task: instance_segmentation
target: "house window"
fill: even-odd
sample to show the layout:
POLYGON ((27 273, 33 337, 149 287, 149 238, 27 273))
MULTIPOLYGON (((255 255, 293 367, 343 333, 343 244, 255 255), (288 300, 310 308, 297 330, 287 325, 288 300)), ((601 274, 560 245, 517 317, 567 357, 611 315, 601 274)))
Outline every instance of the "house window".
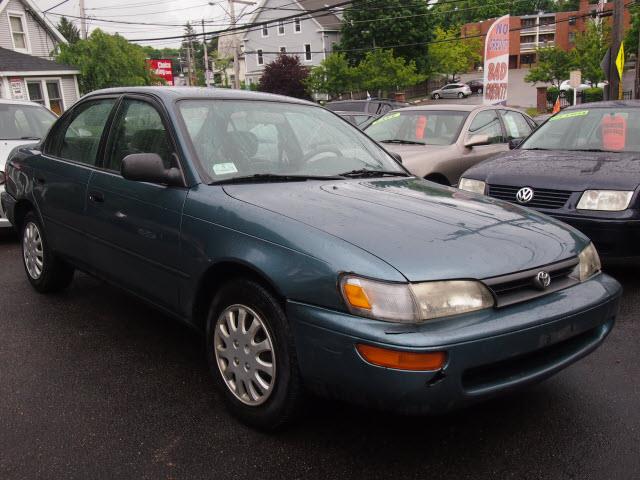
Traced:
POLYGON ((257 63, 258 65, 262 65, 264 64, 263 51, 264 50, 261 49, 257 50, 257 63))
POLYGON ((285 27, 284 22, 285 21, 282 20, 278 21, 278 27, 277 32, 279 36, 281 36, 285 34, 285 27))
POLYGON ((19 50, 28 51, 28 47, 26 31, 24 17, 20 15, 11 15, 10 13, 9 17, 10 25, 13 41, 14 49, 19 50))
POLYGON ((300 18, 295 18, 294 21, 294 32, 296 33, 300 33, 301 31, 301 22, 300 18))
POLYGON ((576 37, 576 33, 574 32, 569 32, 568 37, 569 43, 575 43, 576 37))
POLYGON ((38 103, 48 108, 59 116, 64 112, 64 107, 60 84, 58 80, 27 80, 27 89, 30 101, 38 103))
POLYGON ((285 46, 281 46, 279 49, 280 53, 282 54, 286 54, 286 48, 285 46))
POLYGON ((576 18, 577 17, 573 16, 569 18, 568 24, 571 25, 576 25, 576 18))
POLYGON ((311 61, 312 59, 311 45, 310 44, 306 44, 304 45, 305 53, 305 61, 311 61))
POLYGON ((269 35, 268 24, 264 24, 261 31, 262 37, 268 37, 269 35))

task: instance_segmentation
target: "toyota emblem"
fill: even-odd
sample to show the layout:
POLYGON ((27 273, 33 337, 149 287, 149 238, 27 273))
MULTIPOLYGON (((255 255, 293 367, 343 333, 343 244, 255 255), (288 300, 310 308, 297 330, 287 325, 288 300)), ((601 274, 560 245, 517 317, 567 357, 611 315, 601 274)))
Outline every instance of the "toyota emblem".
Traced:
POLYGON ((540 290, 544 290, 550 286, 551 282, 551 277, 548 272, 544 271, 539 271, 536 275, 533 280, 534 286, 540 290))
POLYGON ((519 203, 524 204, 528 203, 532 200, 534 196, 534 192, 532 188, 528 187, 522 187, 516 194, 516 199, 519 203))

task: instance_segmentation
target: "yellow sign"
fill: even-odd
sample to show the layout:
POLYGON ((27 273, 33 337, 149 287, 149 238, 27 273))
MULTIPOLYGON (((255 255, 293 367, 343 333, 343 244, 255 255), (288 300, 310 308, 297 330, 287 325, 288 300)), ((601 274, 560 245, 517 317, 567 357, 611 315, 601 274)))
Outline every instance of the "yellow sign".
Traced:
POLYGON ((625 59, 624 50, 624 42, 622 42, 616 59, 616 65, 619 75, 620 80, 622 81, 623 77, 623 72, 625 59))

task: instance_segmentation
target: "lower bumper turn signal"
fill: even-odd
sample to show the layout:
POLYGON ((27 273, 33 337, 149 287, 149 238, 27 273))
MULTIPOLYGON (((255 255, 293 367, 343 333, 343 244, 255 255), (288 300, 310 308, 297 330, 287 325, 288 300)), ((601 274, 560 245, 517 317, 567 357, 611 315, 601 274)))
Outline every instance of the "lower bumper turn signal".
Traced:
POLYGON ((368 362, 374 365, 394 369, 416 371, 432 371, 442 369, 446 362, 446 352, 428 352, 418 353, 393 350, 362 344, 357 344, 356 348, 362 357, 368 362))

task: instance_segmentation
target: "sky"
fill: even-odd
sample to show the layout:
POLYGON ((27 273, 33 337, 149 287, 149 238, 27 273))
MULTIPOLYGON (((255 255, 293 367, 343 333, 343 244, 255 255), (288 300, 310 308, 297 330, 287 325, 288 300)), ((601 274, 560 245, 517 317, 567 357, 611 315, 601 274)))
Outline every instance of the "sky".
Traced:
MULTIPOLYGON (((202 31, 201 22, 203 18, 207 22, 206 31, 212 31, 228 27, 229 17, 226 12, 228 5, 227 0, 212 0, 213 6, 206 0, 85 0, 86 15, 92 18, 88 23, 90 31, 96 27, 111 33, 117 32, 130 40, 153 38, 183 34, 183 26, 188 20, 193 23, 198 32, 202 31), (115 23, 105 21, 114 21, 131 22, 131 24, 115 23), (151 23, 160 25, 143 25, 139 23, 151 23)), ((79 16, 79 0, 70 0, 62 5, 49 11, 46 15, 52 23, 57 24, 61 15, 72 15, 79 16)), ((181 40, 148 41, 140 41, 135 43, 153 46, 157 48, 179 46, 181 40)), ((49 9, 63 0, 33 0, 42 12, 49 9)), ((81 20, 69 18, 79 27, 81 20)), ((247 6, 245 12, 250 12, 256 6, 247 6)), ((243 11, 240 5, 236 5, 236 13, 243 11)), ((251 16, 246 15, 245 20, 251 16)))

